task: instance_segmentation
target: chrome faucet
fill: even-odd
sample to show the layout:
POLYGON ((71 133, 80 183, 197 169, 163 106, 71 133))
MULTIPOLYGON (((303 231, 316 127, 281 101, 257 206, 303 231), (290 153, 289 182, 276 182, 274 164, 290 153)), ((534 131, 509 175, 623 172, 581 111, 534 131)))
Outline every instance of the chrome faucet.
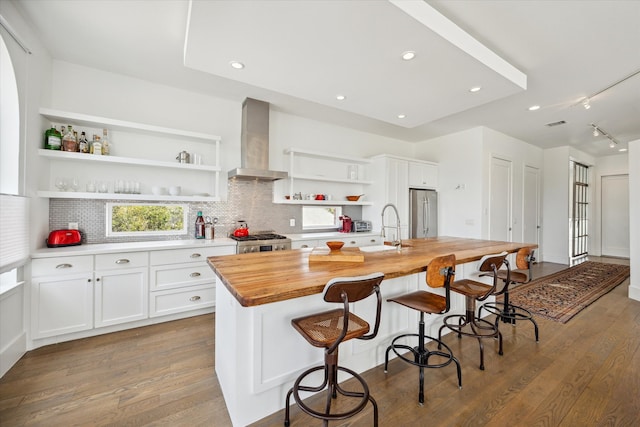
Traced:
POLYGON ((384 215, 387 208, 392 208, 395 213, 396 217, 396 234, 394 240, 391 242, 394 247, 395 245, 399 251, 401 248, 401 239, 400 234, 401 230, 400 225, 400 220, 398 211, 395 205, 391 203, 387 203, 383 208, 382 213, 382 219, 381 236, 384 241, 385 235, 385 228, 389 228, 384 224, 384 215))

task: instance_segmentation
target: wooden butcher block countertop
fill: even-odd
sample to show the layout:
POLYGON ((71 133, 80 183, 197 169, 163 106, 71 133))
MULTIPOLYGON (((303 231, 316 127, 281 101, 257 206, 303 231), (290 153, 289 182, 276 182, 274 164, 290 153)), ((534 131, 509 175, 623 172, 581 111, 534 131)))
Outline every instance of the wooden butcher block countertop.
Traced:
POLYGON ((394 250, 364 253, 365 258, 364 262, 308 262, 312 248, 286 251, 279 251, 208 257, 208 263, 226 287, 242 306, 249 307, 321 293, 329 280, 336 277, 358 276, 382 271, 387 279, 418 273, 426 270, 426 266, 434 257, 454 253, 458 265, 478 260, 486 254, 499 253, 503 251, 514 252, 523 247, 538 247, 534 244, 518 243, 449 237, 437 237, 435 238, 402 240, 403 246, 400 252, 394 250))

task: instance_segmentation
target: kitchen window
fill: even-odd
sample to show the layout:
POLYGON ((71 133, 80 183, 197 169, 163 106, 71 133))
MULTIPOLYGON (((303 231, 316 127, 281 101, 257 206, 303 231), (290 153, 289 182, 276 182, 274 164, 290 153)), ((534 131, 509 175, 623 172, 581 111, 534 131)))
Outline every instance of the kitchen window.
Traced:
POLYGON ((189 207, 185 204, 155 204, 133 203, 106 203, 106 235, 112 237, 139 236, 179 235, 188 233, 188 217, 189 207))
POLYGON ((302 226, 303 230, 333 229, 334 230, 340 227, 340 217, 342 214, 342 208, 339 206, 302 206, 302 226))

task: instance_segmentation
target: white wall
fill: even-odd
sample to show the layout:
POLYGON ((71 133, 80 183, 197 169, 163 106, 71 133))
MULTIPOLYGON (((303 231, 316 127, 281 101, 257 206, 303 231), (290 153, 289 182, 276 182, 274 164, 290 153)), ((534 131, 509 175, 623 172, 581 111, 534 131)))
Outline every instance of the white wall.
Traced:
POLYGON ((491 160, 493 156, 512 161, 512 241, 523 242, 523 216, 524 172, 525 165, 539 169, 542 176, 543 160, 543 150, 525 142, 488 128, 483 127, 483 159, 484 163, 482 179, 483 185, 483 199, 482 210, 483 214, 482 233, 483 238, 489 238, 489 219, 488 215, 490 199, 490 186, 491 160))
POLYGON ((417 159, 433 161, 439 163, 438 206, 438 227, 440 235, 475 238, 482 238, 482 232, 481 228, 483 215, 482 206, 482 162, 481 162, 483 146, 483 129, 478 127, 416 144, 415 155, 417 159))
MULTIPOLYGON (((32 53, 25 54, 3 29, 2 34, 12 59, 16 75, 21 112, 20 116, 21 134, 20 140, 22 151, 20 160, 23 165, 30 159, 37 158, 37 144, 42 143, 41 120, 37 111, 42 101, 50 96, 51 68, 51 58, 31 29, 11 2, 3 0, 0 4, 0 13, 19 37, 32 53)), ((29 328, 28 317, 29 297, 29 282, 0 296, 0 377, 26 352, 27 332, 29 328)), ((30 248, 36 248, 38 237, 46 233, 47 225, 41 218, 48 218, 48 201, 35 198, 37 174, 30 174, 27 168, 21 180, 25 190, 24 194, 30 198, 30 248)))
POLYGON ((640 301, 640 223, 637 218, 640 218, 640 140, 636 140, 629 142, 628 162, 629 174, 630 208, 630 260, 631 272, 629 292, 629 297, 640 301))

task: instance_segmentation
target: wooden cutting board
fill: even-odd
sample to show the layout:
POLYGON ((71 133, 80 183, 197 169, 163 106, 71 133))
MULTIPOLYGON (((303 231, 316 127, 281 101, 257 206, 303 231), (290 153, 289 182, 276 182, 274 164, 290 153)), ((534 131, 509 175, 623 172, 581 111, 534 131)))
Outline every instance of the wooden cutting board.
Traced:
POLYGON ((342 248, 341 250, 331 251, 329 248, 317 247, 313 248, 309 256, 309 262, 324 261, 351 262, 364 262, 364 255, 359 248, 342 248))

